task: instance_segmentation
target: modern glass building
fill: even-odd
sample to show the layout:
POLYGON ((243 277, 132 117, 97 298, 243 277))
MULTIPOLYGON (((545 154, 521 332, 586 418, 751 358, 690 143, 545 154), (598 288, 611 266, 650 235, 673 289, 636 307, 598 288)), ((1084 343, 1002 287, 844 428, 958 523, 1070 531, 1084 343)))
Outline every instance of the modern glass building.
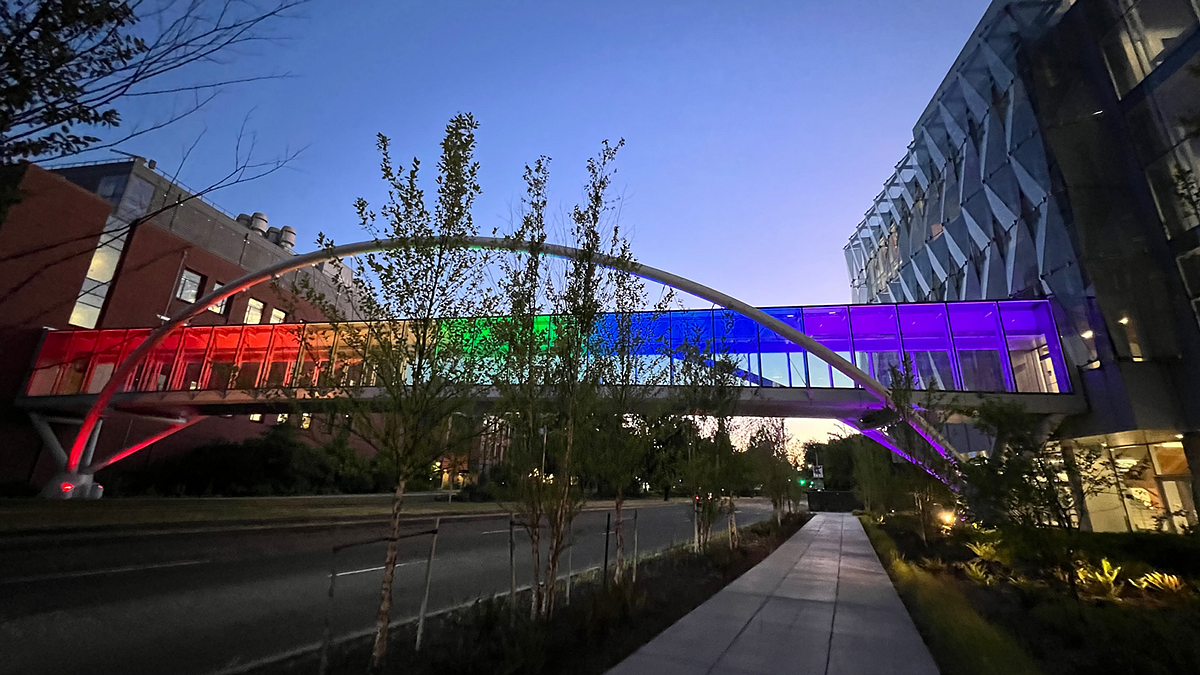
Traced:
POLYGON ((1200 167, 1200 0, 1057 0, 1013 2, 993 1, 915 126, 912 143, 844 249, 855 302, 876 303, 1048 298, 1053 306, 1072 383, 1085 394, 1092 412, 1064 420, 1063 427, 1073 443, 1103 447, 1118 468, 1120 489, 1090 502, 1087 517, 1094 529, 1177 529, 1196 521, 1200 467, 1200 194, 1196 179, 1200 167))

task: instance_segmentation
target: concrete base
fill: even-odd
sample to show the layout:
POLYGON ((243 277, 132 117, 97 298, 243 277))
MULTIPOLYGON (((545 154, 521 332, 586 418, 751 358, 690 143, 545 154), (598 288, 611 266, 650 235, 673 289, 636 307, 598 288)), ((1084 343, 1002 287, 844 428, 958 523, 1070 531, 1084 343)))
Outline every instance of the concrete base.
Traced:
POLYGON ((95 482, 92 474, 83 474, 75 472, 60 472, 54 476, 40 492, 41 497, 51 499, 99 499, 103 494, 103 486, 95 482))

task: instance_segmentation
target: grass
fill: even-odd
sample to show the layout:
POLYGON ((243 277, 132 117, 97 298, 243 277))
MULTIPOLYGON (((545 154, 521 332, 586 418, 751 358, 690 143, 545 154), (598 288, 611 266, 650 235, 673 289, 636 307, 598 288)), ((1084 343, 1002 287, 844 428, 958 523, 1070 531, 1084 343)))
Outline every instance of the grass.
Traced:
MULTIPOLYGON (((18 533, 26 531, 107 527, 171 526, 230 523, 250 521, 290 521, 386 518, 390 512, 391 495, 340 495, 336 496, 222 498, 198 497, 166 498, 132 498, 58 501, 35 498, 0 498, 0 533, 18 533)), ((405 502, 404 515, 429 515, 504 513, 503 507, 495 502, 439 502, 424 499, 405 502)), ((663 504, 662 499, 628 502, 630 507, 643 507, 663 504)), ((611 508, 612 501, 589 502, 589 508, 611 508)))
MULTIPOLYGON (((742 529, 742 543, 732 552, 726 542, 715 537, 707 552, 695 555, 682 546, 639 562, 637 582, 602 587, 595 574, 577 576, 570 605, 559 605, 550 621, 534 621, 528 617, 529 593, 518 595, 515 613, 505 597, 482 600, 471 606, 437 616, 427 623, 425 642, 419 654, 413 650, 415 627, 408 623, 393 630, 385 672, 424 675, 443 673, 466 675, 501 673, 512 675, 601 675, 760 561, 802 526, 807 517, 789 516, 780 530, 769 521, 742 529)), ((372 638, 362 638, 337 647, 331 659, 330 675, 357 675, 366 669, 372 638)), ((260 668, 254 675, 297 675, 315 672, 317 655, 312 654, 260 668)))
POLYGON ((860 517, 871 541, 928 646, 943 675, 1035 675, 1043 672, 1014 636, 992 624, 979 614, 965 595, 954 585, 904 560, 893 540, 869 518, 860 517))

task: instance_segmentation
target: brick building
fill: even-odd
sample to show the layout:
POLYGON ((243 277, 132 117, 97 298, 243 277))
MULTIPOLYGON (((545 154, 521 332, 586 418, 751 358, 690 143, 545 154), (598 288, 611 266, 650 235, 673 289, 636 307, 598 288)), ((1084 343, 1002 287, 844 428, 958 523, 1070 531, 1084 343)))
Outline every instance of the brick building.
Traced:
MULTIPOLYGON (((0 224, 0 346, 0 435, 6 442, 0 454, 0 484, 41 484, 55 472, 55 465, 26 414, 11 405, 28 374, 30 362, 46 329, 154 327, 205 293, 246 273, 292 256, 297 233, 291 227, 273 228, 262 213, 233 217, 157 171, 153 163, 137 157, 126 161, 73 166, 49 170, 30 164, 10 168, 2 183, 9 187, 10 205, 0 224)), ((320 313, 303 301, 264 283, 242 292, 192 320, 193 325, 320 321, 320 313)), ((154 445, 156 455, 177 452, 217 438, 239 440, 262 433, 263 415, 208 418, 154 445)), ((105 421, 95 452, 99 458, 158 430, 153 421, 115 416, 105 421)), ((312 286, 332 299, 339 295, 331 276, 343 268, 327 265, 286 275, 279 287, 287 288, 298 275, 307 275, 312 286)), ((65 442, 75 433, 69 420, 54 420, 54 430, 65 442)))

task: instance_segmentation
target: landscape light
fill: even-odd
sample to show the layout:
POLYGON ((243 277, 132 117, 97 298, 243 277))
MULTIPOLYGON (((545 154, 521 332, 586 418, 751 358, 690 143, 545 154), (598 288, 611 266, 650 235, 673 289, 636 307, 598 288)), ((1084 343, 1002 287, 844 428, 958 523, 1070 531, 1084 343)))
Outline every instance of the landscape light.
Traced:
POLYGON ((944 511, 939 514, 939 518, 945 526, 952 526, 955 521, 955 515, 953 511, 944 511))

